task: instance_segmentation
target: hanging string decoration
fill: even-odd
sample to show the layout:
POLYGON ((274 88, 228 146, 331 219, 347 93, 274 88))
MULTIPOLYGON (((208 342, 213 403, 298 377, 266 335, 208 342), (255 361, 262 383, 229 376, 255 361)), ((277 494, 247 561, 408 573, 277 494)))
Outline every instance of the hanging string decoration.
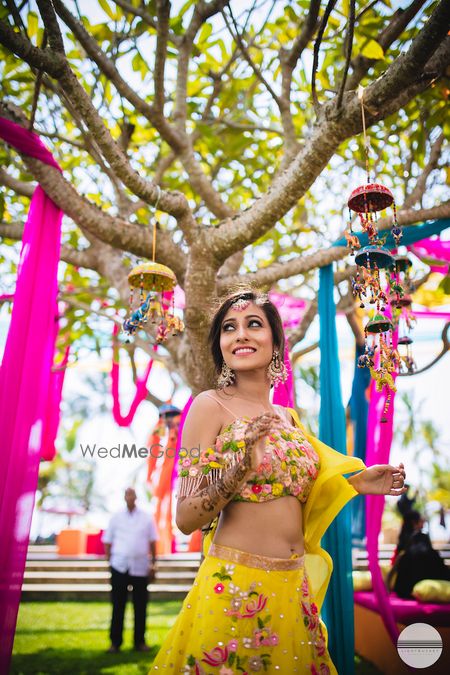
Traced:
MULTIPOLYGON (((133 268, 128 276, 128 280, 130 288, 130 316, 124 321, 123 330, 129 336, 134 335, 138 329, 144 328, 147 323, 155 324, 156 329, 156 341, 159 345, 171 336, 175 336, 184 331, 184 324, 181 318, 175 315, 174 296, 173 291, 177 283, 176 276, 170 268, 155 261, 156 253, 156 244, 157 222, 154 218, 153 231, 152 261, 142 263, 133 268), (137 308, 135 299, 136 293, 138 295, 137 308)), ((158 187, 158 198, 155 208, 155 212, 159 201, 160 191, 158 187)))
POLYGON ((412 262, 408 255, 398 254, 394 256, 395 264, 391 276, 391 291, 390 302, 393 309, 393 321, 399 332, 398 345, 401 349, 400 357, 400 373, 412 375, 417 369, 417 368, 412 352, 412 348, 413 340, 411 336, 411 332, 416 322, 416 318, 411 310, 412 300, 411 294, 415 288, 411 277, 412 262))
POLYGON ((363 96, 364 89, 360 86, 359 95, 361 107, 367 177, 367 182, 353 190, 348 200, 349 217, 348 228, 345 233, 347 244, 355 258, 357 269, 355 277, 351 280, 353 295, 359 299, 360 307, 372 309, 372 315, 365 327, 365 350, 358 360, 358 367, 368 367, 376 383, 376 388, 380 393, 386 386, 388 393, 384 414, 388 409, 392 392, 396 391, 395 381, 392 373, 400 367, 400 356, 392 341, 394 324, 387 310, 393 296, 398 304, 405 295, 398 273, 393 274, 392 269, 396 270, 394 256, 384 245, 387 237, 381 235, 378 228, 379 213, 391 207, 393 211, 393 226, 391 230, 396 246, 400 243, 402 232, 398 225, 394 196, 387 187, 371 180, 369 164, 369 141, 366 130, 363 96), (367 236, 368 244, 362 248, 358 237, 353 230, 353 217, 352 213, 356 214, 361 229, 367 236))

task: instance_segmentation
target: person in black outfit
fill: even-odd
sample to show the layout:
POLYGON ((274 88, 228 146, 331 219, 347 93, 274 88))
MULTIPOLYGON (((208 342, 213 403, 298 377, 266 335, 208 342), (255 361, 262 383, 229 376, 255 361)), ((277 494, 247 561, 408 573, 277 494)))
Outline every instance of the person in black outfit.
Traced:
POLYGON ((403 525, 400 533, 393 567, 389 575, 388 584, 400 598, 411 598, 412 590, 415 584, 424 579, 450 580, 450 569, 446 567, 445 563, 438 552, 433 547, 429 535, 422 532, 424 521, 419 511, 412 510, 404 513, 403 525))

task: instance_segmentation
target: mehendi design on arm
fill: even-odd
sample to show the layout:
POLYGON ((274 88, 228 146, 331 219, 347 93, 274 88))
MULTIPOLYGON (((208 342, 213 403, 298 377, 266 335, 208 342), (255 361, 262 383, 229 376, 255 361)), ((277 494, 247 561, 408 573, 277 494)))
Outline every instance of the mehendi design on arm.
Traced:
POLYGON ((208 513, 212 512, 218 506, 221 501, 227 502, 231 499, 240 483, 241 483, 250 467, 249 455, 247 454, 241 462, 227 471, 217 482, 203 489, 195 496, 201 498, 201 505, 203 510, 208 513))

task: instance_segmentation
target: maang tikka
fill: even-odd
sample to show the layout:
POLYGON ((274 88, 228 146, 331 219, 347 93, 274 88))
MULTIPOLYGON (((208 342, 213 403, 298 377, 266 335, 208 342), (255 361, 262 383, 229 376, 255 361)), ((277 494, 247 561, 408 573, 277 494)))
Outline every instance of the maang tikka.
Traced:
POLYGON ((283 361, 281 360, 279 351, 276 348, 273 353, 272 359, 268 367, 267 371, 271 386, 276 386, 281 383, 286 381, 288 374, 287 369, 283 361))
POLYGON ((234 383, 235 379, 235 374, 233 370, 223 361, 221 372, 218 378, 217 383, 217 388, 222 389, 234 383))

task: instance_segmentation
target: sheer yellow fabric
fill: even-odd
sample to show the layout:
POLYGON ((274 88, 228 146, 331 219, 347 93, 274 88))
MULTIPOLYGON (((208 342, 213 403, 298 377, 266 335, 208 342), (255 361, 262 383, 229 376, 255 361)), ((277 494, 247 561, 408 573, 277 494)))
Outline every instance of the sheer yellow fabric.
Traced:
MULTIPOLYGON (((331 556, 320 546, 320 540, 329 526, 342 508, 358 493, 346 479, 343 475, 365 470, 365 464, 361 459, 344 455, 331 448, 312 435, 308 433, 294 409, 288 409, 296 425, 300 428, 320 458, 320 468, 319 473, 303 509, 303 528, 305 547, 305 566, 309 579, 312 593, 320 610, 323 603, 333 567, 331 556)), ((208 551, 215 533, 217 521, 205 537, 203 548, 205 556, 208 551)))

